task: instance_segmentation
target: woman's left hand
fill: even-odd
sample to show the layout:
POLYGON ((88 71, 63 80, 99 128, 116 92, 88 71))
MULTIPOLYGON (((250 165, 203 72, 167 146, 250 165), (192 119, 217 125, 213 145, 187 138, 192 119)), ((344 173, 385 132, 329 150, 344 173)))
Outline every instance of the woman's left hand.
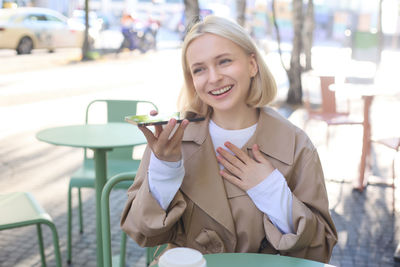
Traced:
POLYGON ((257 144, 254 144, 252 148, 254 159, 250 158, 247 154, 236 146, 229 142, 225 142, 224 144, 228 149, 234 153, 234 155, 219 146, 217 149, 218 154, 217 157, 218 161, 226 168, 220 171, 221 176, 245 191, 247 191, 261 182, 273 172, 275 168, 273 166, 261 153, 257 144))

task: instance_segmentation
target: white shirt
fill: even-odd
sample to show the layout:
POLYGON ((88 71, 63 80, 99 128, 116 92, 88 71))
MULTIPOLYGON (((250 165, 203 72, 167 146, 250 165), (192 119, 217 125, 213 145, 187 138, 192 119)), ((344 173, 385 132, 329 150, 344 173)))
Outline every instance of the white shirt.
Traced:
MULTIPOLYGON (((274 225, 283 233, 294 233, 294 229, 292 219, 292 194, 282 174, 276 169, 260 183, 247 191, 247 193, 259 210, 266 214, 274 225)), ((152 152, 151 155, 148 172, 150 190, 153 196, 164 210, 166 210, 182 183, 185 173, 183 163, 183 159, 177 162, 168 162, 159 160, 152 152)), ((209 125, 209 129, 214 148, 223 147, 225 142, 229 141, 236 146, 240 148, 246 143, 255 132, 257 124, 251 126, 247 128, 238 130, 227 130, 220 127, 210 120, 209 125)), ((219 168, 223 168, 221 164, 219 168)))

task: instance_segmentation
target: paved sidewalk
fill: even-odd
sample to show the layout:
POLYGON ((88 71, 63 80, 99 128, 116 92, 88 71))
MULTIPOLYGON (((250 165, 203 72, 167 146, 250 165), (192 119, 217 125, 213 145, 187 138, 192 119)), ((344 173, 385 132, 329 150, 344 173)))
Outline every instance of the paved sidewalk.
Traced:
MULTIPOLYGON (((397 228, 395 218, 392 214, 392 188, 384 184, 369 185, 363 193, 353 192, 351 182, 357 176, 358 152, 357 135, 361 133, 356 129, 347 126, 340 130, 333 130, 331 134, 332 140, 328 150, 324 152, 324 145, 314 136, 323 135, 324 127, 318 124, 312 124, 307 130, 321 152, 321 158, 326 169, 327 187, 330 203, 331 212, 339 234, 339 241, 334 250, 331 264, 338 266, 394 266, 393 255, 398 239, 396 235, 397 228), (342 137, 355 139, 351 150, 340 144, 342 137), (351 160, 352 169, 345 165, 340 157, 342 153, 347 155, 345 160, 351 160), (328 161, 331 157, 335 161, 328 161), (332 171, 339 169, 339 173, 332 171)), ((3 176, 13 177, 13 173, 21 173, 25 174, 24 178, 10 182, 0 178, 0 187, 7 186, 11 188, 20 188, 29 187, 32 180, 42 176, 43 180, 41 184, 36 186, 44 187, 38 192, 53 192, 49 195, 36 195, 53 217, 59 233, 61 250, 64 264, 66 256, 66 198, 68 176, 79 164, 80 150, 42 144, 39 151, 30 151, 24 146, 32 141, 32 133, 28 133, 24 136, 19 136, 23 143, 14 144, 14 149, 0 152, 3 158, 6 154, 14 160, 7 166, 0 166, 3 176), (56 179, 63 182, 56 186, 48 182, 53 179, 56 174, 62 173, 56 179), (50 158, 56 159, 50 164, 56 167, 43 171, 49 167, 47 163, 50 158)), ((35 227, 28 227, 0 232, 0 266, 40 266, 35 227)), ((78 234, 76 199, 74 197, 73 240, 73 266, 95 266, 95 230, 94 191, 86 188, 83 192, 84 199, 85 229, 82 235, 78 234)), ((112 192, 111 199, 113 227, 112 232, 113 246, 117 254, 119 246, 119 216, 125 201, 125 192, 118 190, 112 192)), ((144 250, 136 245, 133 241, 129 239, 127 263, 131 266, 145 266, 144 250)), ((54 266, 54 259, 50 231, 44 227, 46 254, 50 266, 54 266)), ((375 159, 379 163, 374 170, 385 176, 389 176, 389 162, 379 162, 379 153, 385 152, 374 147, 375 159)), ((300 123, 302 110, 298 110, 291 116, 293 123, 300 123)), ((378 105, 388 105, 387 101, 378 99, 375 103, 374 110, 379 109, 378 105)), ((399 100, 391 100, 393 104, 399 100)))

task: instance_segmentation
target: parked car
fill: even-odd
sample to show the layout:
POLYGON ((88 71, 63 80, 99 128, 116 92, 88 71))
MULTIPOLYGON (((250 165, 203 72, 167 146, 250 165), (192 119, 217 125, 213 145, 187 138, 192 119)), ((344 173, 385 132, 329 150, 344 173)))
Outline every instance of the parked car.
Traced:
MULTIPOLYGON (((51 9, 27 7, 10 9, 0 9, 0 49, 15 49, 18 54, 29 54, 34 49, 47 49, 51 52, 58 48, 75 47, 82 47, 84 39, 84 34, 85 26, 81 23, 69 19, 60 13, 51 9)), ((94 39, 89 34, 90 43, 94 39)))

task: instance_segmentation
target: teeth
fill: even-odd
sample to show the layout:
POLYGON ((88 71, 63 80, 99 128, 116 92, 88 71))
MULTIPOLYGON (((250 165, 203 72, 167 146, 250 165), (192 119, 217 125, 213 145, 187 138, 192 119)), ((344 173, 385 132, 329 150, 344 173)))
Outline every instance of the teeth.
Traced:
POLYGON ((229 86, 216 90, 209 92, 213 95, 219 95, 224 93, 228 91, 232 88, 232 86, 229 86))

